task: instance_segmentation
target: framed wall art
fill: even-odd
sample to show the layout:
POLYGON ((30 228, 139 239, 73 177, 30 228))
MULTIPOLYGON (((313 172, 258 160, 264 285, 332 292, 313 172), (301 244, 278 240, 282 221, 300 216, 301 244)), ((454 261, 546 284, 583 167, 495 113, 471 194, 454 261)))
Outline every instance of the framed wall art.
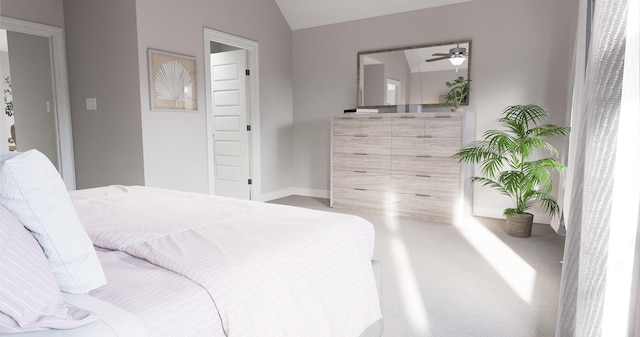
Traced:
POLYGON ((152 49, 148 49, 149 79, 151 110, 188 111, 197 111, 196 71, 195 57, 166 52, 152 49))

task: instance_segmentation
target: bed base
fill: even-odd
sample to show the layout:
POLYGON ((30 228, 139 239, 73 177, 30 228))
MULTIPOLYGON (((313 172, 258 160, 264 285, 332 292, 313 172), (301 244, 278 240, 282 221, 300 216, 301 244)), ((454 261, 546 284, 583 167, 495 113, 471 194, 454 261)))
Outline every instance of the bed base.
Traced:
MULTIPOLYGON (((381 309, 382 310, 382 263, 376 260, 372 260, 372 266, 376 283, 381 309)), ((383 333, 383 319, 380 319, 367 328, 359 337, 382 337, 383 333)))

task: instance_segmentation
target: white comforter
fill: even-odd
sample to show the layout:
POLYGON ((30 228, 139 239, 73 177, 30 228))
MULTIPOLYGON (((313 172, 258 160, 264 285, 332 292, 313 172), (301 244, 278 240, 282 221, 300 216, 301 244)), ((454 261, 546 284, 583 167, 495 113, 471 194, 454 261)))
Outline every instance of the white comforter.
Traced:
POLYGON ((371 262, 374 240, 373 225, 358 217, 284 206, 143 187, 111 186, 73 192, 72 198, 81 219, 95 245, 103 248, 123 251, 190 278, 206 289, 217 309, 225 335, 229 337, 307 336, 338 337, 358 336, 364 329, 381 317, 371 262))

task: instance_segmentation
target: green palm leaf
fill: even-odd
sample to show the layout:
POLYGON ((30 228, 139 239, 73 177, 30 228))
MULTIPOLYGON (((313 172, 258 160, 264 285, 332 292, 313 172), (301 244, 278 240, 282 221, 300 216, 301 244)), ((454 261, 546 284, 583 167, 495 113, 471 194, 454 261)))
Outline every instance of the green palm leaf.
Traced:
POLYGON ((547 137, 559 135, 567 135, 570 131, 571 127, 560 127, 553 125, 549 124, 545 124, 532 128, 529 132, 538 137, 547 137))
POLYGON ((549 137, 566 135, 570 132, 570 128, 540 123, 548 117, 547 111, 538 105, 516 105, 505 108, 502 117, 497 121, 503 126, 505 130, 489 130, 484 132, 482 141, 475 142, 464 148, 453 156, 459 163, 464 162, 480 165, 481 176, 470 177, 471 182, 492 188, 505 195, 509 196, 514 202, 514 207, 504 210, 505 215, 522 213, 539 203, 543 210, 553 216, 559 211, 559 206, 551 194, 553 183, 550 175, 551 171, 563 172, 566 168, 557 160, 558 152, 545 138, 549 137), (542 159, 531 160, 532 156, 537 155, 542 151, 548 152, 549 156, 542 159))

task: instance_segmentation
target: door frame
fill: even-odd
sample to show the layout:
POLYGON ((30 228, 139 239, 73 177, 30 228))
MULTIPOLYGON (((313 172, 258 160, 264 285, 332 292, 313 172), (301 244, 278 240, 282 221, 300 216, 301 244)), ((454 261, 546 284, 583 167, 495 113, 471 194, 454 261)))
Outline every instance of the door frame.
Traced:
POLYGON ((65 184, 68 190, 75 190, 76 186, 72 128, 70 104, 66 52, 64 33, 63 28, 22 20, 2 16, 0 19, 0 28, 5 30, 38 36, 48 38, 50 42, 52 71, 55 113, 56 113, 56 124, 58 143, 57 145, 59 162, 60 173, 65 184))
POLYGON ((247 114, 247 119, 250 123, 251 129, 249 136, 249 144, 250 162, 249 167, 252 183, 250 187, 252 200, 262 200, 261 188, 260 121, 259 88, 259 57, 258 42, 229 34, 205 27, 203 40, 205 69, 205 108, 207 128, 207 145, 209 194, 214 195, 215 193, 214 165, 213 120, 212 112, 213 102, 211 92, 211 72, 210 49, 210 42, 214 42, 232 46, 238 48, 247 50, 248 56, 247 64, 251 74, 248 79, 249 86, 248 91, 247 114))

